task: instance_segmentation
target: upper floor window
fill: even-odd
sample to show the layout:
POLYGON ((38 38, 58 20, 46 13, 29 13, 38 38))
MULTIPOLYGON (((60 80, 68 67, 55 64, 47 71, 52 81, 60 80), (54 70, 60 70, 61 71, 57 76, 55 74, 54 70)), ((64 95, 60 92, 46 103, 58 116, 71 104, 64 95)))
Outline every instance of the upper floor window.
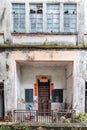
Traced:
POLYGON ((42 32, 43 30, 43 8, 42 4, 30 4, 30 31, 34 33, 35 32, 42 32))
POLYGON ((13 12, 13 32, 23 32, 21 33, 25 32, 25 4, 14 4, 16 3, 12 4, 13 12))
POLYGON ((64 32, 76 32, 76 28, 77 18, 77 13, 75 12, 77 12, 76 8, 77 10, 76 4, 65 4, 64 7, 64 32))
POLYGON ((63 8, 60 8, 60 4, 56 3, 50 4, 51 3, 47 3, 44 7, 43 4, 39 3, 36 4, 36 3, 29 4, 29 8, 26 8, 26 11, 25 8, 25 4, 21 3, 14 3, 12 4, 13 14, 13 32, 24 33, 24 32, 35 33, 42 33, 43 31, 47 33, 57 33, 61 31, 62 32, 73 32, 73 33, 77 31, 77 5, 75 4, 63 4, 63 8), (25 15, 25 10, 26 12, 27 14, 25 15), (25 21, 25 19, 26 19, 26 24, 25 21), (28 18, 25 18, 27 16, 28 18), (29 24, 27 24, 28 23, 29 21, 29 24), (29 25, 28 27, 26 26, 29 25), (61 10, 61 14, 60 12, 61 10), (44 14, 46 15, 43 15, 44 14))
POLYGON ((59 13, 60 11, 59 12, 60 9, 58 4, 47 4, 47 32, 55 32, 55 33, 59 32, 60 28, 59 30, 60 26, 59 24, 61 23, 59 22, 60 20, 59 16, 60 17, 59 13))

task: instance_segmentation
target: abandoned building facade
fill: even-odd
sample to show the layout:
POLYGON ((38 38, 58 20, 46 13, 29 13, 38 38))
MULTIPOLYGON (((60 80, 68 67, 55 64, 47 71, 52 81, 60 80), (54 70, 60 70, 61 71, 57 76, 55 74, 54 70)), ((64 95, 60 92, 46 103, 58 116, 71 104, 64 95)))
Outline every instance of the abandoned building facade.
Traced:
POLYGON ((10 111, 12 112, 13 110, 22 109, 27 110, 31 105, 31 109, 41 111, 55 110, 66 109, 69 107, 76 110, 78 112, 87 112, 87 53, 86 49, 87 37, 87 12, 86 14, 87 0, 32 0, 34 1, 28 0, 2 0, 0 4, 0 65, 0 118, 2 118, 10 111))

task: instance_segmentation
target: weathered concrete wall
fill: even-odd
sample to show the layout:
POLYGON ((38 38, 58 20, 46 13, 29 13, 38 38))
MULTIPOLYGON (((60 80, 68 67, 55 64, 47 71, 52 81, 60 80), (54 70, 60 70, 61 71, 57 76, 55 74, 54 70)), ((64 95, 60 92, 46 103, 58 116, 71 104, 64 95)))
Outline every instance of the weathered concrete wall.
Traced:
POLYGON ((2 34, 0 34, 0 45, 1 43, 7 42, 7 43, 11 43, 11 31, 10 30, 12 30, 10 29, 10 12, 12 11, 10 10, 10 1, 9 0, 1 0, 0 3, 2 5, 0 6, 0 33, 3 33, 3 37, 2 37, 2 34), (2 39, 3 38, 3 39, 2 39))
MULTIPOLYGON (((52 67, 48 68, 48 69, 42 66, 42 70, 38 72, 39 68, 40 67, 29 67, 25 65, 22 66, 24 67, 20 67, 18 63, 16 66, 16 61, 22 61, 22 64, 24 64, 24 61, 30 62, 31 61, 60 61, 73 61, 78 62, 75 60, 77 60, 79 52, 77 51, 56 51, 52 50, 44 51, 46 50, 31 51, 25 50, 27 51, 14 51, 10 52, 8 51, 4 53, 0 53, 0 57, 1 59, 0 61, 2 61, 4 62, 1 62, 2 72, 1 70, 3 76, 2 77, 2 81, 4 78, 5 94, 5 111, 14 110, 12 109, 17 109, 19 106, 20 105, 24 107, 25 107, 25 105, 23 106, 20 99, 23 98, 24 98, 24 91, 23 93, 24 88, 33 87, 34 83, 35 81, 36 83, 35 75, 36 73, 36 77, 38 75, 44 74, 49 75, 52 77, 52 81, 54 82, 55 88, 60 88, 65 87, 65 68, 63 67, 56 67, 58 68, 52 67), (43 71, 46 70, 46 73, 43 71), (55 79, 55 75, 57 76, 55 79), (45 58, 44 56, 45 54, 45 58), (34 69, 34 73, 33 71, 34 69)), ((55 104, 53 104, 52 107, 55 106, 55 104)), ((68 86, 67 84, 67 90, 68 88, 69 84, 68 86)), ((76 103, 76 102, 77 101, 73 102, 76 103)), ((75 66, 76 68, 76 63, 75 66)), ((76 80, 76 82, 75 85, 77 82, 76 80)), ((75 94, 77 95, 76 92, 75 94)), ((48 65, 50 65, 49 63, 48 65)), ((73 80, 75 80, 74 78, 73 80)), ((74 87, 73 85, 72 87, 74 87)), ((65 99, 65 96, 64 97, 65 99)))
POLYGON ((16 87, 17 93, 16 94, 17 106, 15 107, 20 108, 18 107, 22 108, 24 106, 22 105, 21 107, 21 100, 20 102, 21 96, 21 90, 20 92, 21 88, 21 81, 22 83, 21 77, 22 73, 21 72, 21 68, 19 64, 16 64, 16 70, 15 74, 16 72, 15 77, 15 86, 18 86, 16 87))
POLYGON ((84 22, 85 24, 84 16, 86 12, 84 9, 84 3, 85 5, 84 0, 80 0, 78 6, 78 44, 84 44, 84 27, 85 29, 84 22))
POLYGON ((77 92, 78 92, 74 97, 75 99, 73 100, 77 103, 74 105, 76 105, 78 110, 81 111, 81 110, 84 111, 85 109, 85 83, 87 80, 87 59, 86 61, 87 57, 86 59, 87 55, 86 51, 81 51, 79 56, 79 60, 78 58, 77 63, 75 63, 76 67, 74 73, 75 71, 74 76, 74 80, 75 78, 74 85, 74 93, 77 92), (76 69, 77 67, 77 71, 76 69))
MULTIPOLYGON (((65 87, 65 84, 67 87, 67 92, 66 90, 64 98, 67 98, 67 100, 70 104, 70 101, 73 101, 74 109, 76 109, 78 111, 85 111, 85 81, 87 81, 87 58, 87 53, 86 51, 74 50, 58 50, 46 50, 48 51, 42 50, 35 51, 33 50, 22 50, 16 51, 9 51, 1 52, 0 55, 0 80, 2 81, 4 80, 5 101, 5 111, 16 109, 20 105, 22 106, 22 103, 20 103, 20 98, 24 98, 24 91, 23 93, 24 88, 33 87, 34 83, 36 82, 35 75, 36 73, 36 77, 38 75, 44 74, 52 76, 52 81, 53 81, 56 88, 59 87, 65 87), (29 67, 25 65, 23 64, 25 63, 24 61, 30 62, 31 61, 43 61, 43 63, 47 61, 53 61, 51 62, 57 61, 55 62, 73 61, 73 72, 71 68, 70 70, 68 66, 67 66, 69 74, 71 71, 72 73, 72 75, 70 79, 71 80, 67 80, 67 85, 66 85, 65 79, 63 74, 65 73, 64 67, 60 70, 61 69, 57 67, 55 72, 55 68, 53 67, 51 67, 47 69, 46 68, 42 66, 42 70, 38 73, 39 67, 30 67, 32 69, 29 69, 29 67), (23 66, 24 67, 20 67, 20 65, 18 64, 18 61, 22 62, 23 66), (55 74, 58 77, 56 78, 55 79, 55 74), (46 70, 46 73, 43 71, 46 70), (73 100, 72 97, 72 93, 73 95, 73 100), (63 82, 63 83, 60 82, 64 81, 63 82), (58 84, 55 83, 58 82, 58 84), (16 64, 17 61, 17 66, 16 64), (44 56, 45 54, 45 58, 44 56), (34 69, 34 73, 33 71, 34 69)), ((25 105, 23 106, 24 108, 25 106, 25 105)))
MULTIPOLYGON (((21 1, 22 0, 5 0, 5 4, 3 4, 4 2, 3 0, 2 3, 3 6, 2 6, 0 10, 4 10, 2 9, 6 8, 5 15, 4 19, 3 26, 1 26, 0 32, 4 32, 4 37, 2 41, 0 42, 2 43, 6 42, 12 44, 10 43, 17 44, 33 44, 37 43, 38 44, 42 44, 46 41, 51 44, 56 44, 61 45, 59 44, 67 45, 65 44, 70 45, 76 45, 78 41, 79 45, 80 44, 84 43, 84 29, 86 29, 86 17, 84 22, 84 15, 87 16, 83 13, 86 13, 86 7, 84 12, 84 7, 85 1, 83 0, 63 0, 62 2, 59 0, 55 1, 57 0, 51 0, 50 2, 53 3, 60 3, 61 8, 61 12, 63 12, 63 4, 66 3, 77 3, 77 29, 78 35, 73 35, 67 34, 66 36, 62 35, 56 36, 55 34, 52 38, 49 34, 48 36, 44 35, 43 37, 38 35, 39 36, 32 35, 32 37, 28 35, 22 36, 19 34, 19 36, 15 35, 17 36, 11 35, 11 32, 13 32, 13 26, 12 9, 12 5, 10 4, 14 3, 18 3, 21 2, 26 4, 27 5, 26 8, 26 15, 27 16, 29 16, 29 7, 28 9, 29 2, 30 1, 26 0, 26 3, 25 0, 21 1), (84 25, 85 22, 85 27, 84 25)), ((49 0, 44 0, 46 1, 41 0, 41 1, 40 1, 35 0, 31 2, 33 3, 37 3, 42 2, 44 6, 43 5, 43 10, 47 9, 46 8, 45 6, 47 2, 49 3, 49 0)), ((60 32, 59 34, 63 32, 63 17, 61 13, 60 26, 60 32)), ((29 33, 29 19, 26 17, 26 21, 25 26, 26 24, 26 30, 25 34, 29 33)), ((46 32, 44 31, 45 29, 45 23, 44 25, 43 32, 46 32)), ((45 14, 44 17, 46 17, 45 14)))
POLYGON ((5 105, 4 103, 5 107, 5 112, 8 110, 12 110, 14 100, 13 102, 14 93, 13 95, 13 90, 12 90, 14 85, 12 84, 15 82, 11 82, 13 81, 11 80, 15 78, 11 75, 15 74, 11 72, 13 71, 10 70, 12 70, 10 65, 11 65, 10 57, 8 52, 1 52, 0 55, 0 81, 3 82, 4 80, 4 99, 5 103, 4 101, 5 105))
POLYGON ((36 35, 32 34, 34 35, 28 35, 30 34, 23 36, 25 35, 20 35, 22 34, 18 35, 13 35, 12 37, 14 45, 15 44, 20 44, 35 45, 42 45, 40 44, 45 45, 50 45, 48 44, 53 45, 53 44, 56 45, 76 45, 77 43, 77 35, 49 35, 43 34, 45 35, 38 34, 40 35, 36 35))
POLYGON ((1 7, 0 5, 0 33, 4 32, 4 21, 6 10, 6 4, 5 0, 1 0, 0 3, 1 7))

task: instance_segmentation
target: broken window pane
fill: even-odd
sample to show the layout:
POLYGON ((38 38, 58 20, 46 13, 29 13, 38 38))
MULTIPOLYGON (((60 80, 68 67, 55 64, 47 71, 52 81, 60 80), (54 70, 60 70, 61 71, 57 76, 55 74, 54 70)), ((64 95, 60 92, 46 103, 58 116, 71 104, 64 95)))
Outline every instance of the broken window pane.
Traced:
POLYGON ((59 21, 60 19, 59 16, 60 18, 59 14, 60 16, 59 11, 60 13, 59 9, 60 10, 59 4, 47 4, 47 32, 55 32, 55 33, 59 32, 59 26, 60 22, 59 21))
POLYGON ((77 18, 77 11, 76 13, 77 9, 76 4, 65 4, 64 7, 64 32, 76 32, 76 28, 77 18))
POLYGON ((12 4, 13 14, 13 31, 16 32, 21 32, 19 33, 23 32, 21 33, 25 32, 25 5, 23 4, 14 4, 16 3, 12 4))
POLYGON ((31 28, 31 32, 42 32, 43 30, 43 9, 42 4, 30 4, 30 20, 31 28))

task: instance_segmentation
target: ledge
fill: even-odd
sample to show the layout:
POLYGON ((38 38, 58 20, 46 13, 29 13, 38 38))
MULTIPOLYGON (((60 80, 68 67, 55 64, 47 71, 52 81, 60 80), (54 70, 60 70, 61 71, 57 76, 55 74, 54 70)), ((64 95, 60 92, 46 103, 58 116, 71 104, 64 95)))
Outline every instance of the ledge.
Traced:
MULTIPOLYGON (((41 129, 39 130, 43 130, 43 129, 40 128, 45 128, 44 130, 50 130, 50 129, 57 130, 57 129, 62 130, 73 130, 71 129, 75 130, 73 129, 78 130, 78 129, 83 130, 87 130, 87 122, 85 123, 35 123, 29 122, 31 123, 27 122, 29 123, 16 123, 12 122, 14 123, 6 122, 5 123, 1 123, 0 126, 8 126, 13 129, 16 130, 19 128, 22 128, 20 129, 24 128, 24 127, 29 129, 30 126, 31 130, 35 129, 36 130, 39 128, 41 129)), ((3 128, 7 128, 9 127, 5 127, 3 128)), ((25 130, 27 130, 26 128, 25 130)))
POLYGON ((4 33, 2 32, 0 32, 0 35, 4 35, 4 33))
POLYGON ((56 33, 10 33, 13 35, 17 36, 21 35, 25 36, 29 36, 38 35, 36 36, 41 35, 66 35, 64 36, 69 35, 77 35, 79 33, 75 32, 76 33, 70 32, 60 32, 56 33))
POLYGON ((43 45, 45 44, 41 45, 31 45, 17 44, 10 44, 12 45, 8 44, 1 44, 0 47, 0 49, 71 49, 69 50, 73 49, 71 50, 75 49, 86 50, 87 49, 87 45, 73 46, 71 46, 67 45, 69 46, 65 45, 43 45))

